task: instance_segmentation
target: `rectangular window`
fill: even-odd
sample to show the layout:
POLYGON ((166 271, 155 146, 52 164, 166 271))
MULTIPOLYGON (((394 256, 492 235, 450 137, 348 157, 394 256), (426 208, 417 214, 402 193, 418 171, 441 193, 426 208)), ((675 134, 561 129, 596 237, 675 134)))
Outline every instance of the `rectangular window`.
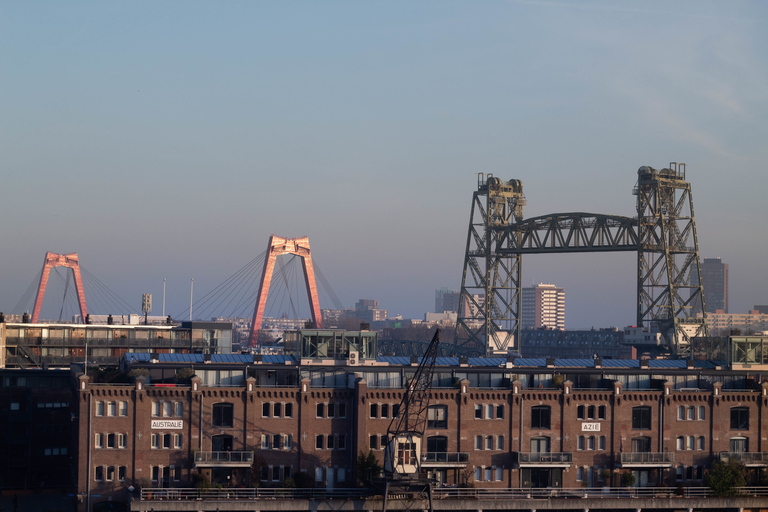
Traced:
POLYGON ((680 436, 678 437, 677 438, 677 442, 676 447, 678 451, 684 450, 684 445, 685 441, 684 436, 680 436))
POLYGON ((159 481, 160 474, 160 470, 159 466, 152 466, 151 470, 152 480, 153 481, 159 481))
POLYGON ((600 436, 599 441, 599 450, 606 450, 606 436, 600 436))
POLYGON ((271 469, 267 466, 262 466, 261 468, 261 472, 260 479, 263 481, 267 481, 269 477, 269 469, 271 469))
POLYGON ((126 449, 127 447, 127 435, 123 433, 119 433, 121 434, 118 434, 118 448, 122 449, 126 449))
POLYGON ((651 407, 641 406, 639 407, 633 407, 632 412, 632 428, 638 430, 651 430, 651 407))
POLYGON ((345 450, 346 448, 346 435, 339 435, 337 439, 337 449, 341 450, 345 450))
POLYGON ((160 434, 151 434, 151 448, 153 449, 157 449, 159 448, 160 440, 160 434))
POLYGON ((324 447, 324 436, 322 435, 316 435, 316 449, 323 449, 324 447))
POLYGON ((586 418, 585 411, 586 409, 584 405, 579 405, 577 408, 577 419, 578 419, 582 420, 586 418))
POLYGON ((280 434, 274 434, 272 440, 272 448, 276 450, 281 449, 282 441, 282 435, 280 434))
POLYGON ((119 416, 126 417, 128 414, 128 405, 127 401, 120 401, 119 404, 119 416))
POLYGON ((595 450, 595 436, 590 436, 588 439, 588 449, 591 450, 595 450))
POLYGON ((230 403, 217 403, 212 406, 212 427, 228 428, 232 428, 234 423, 234 405, 230 403))
POLYGON ((482 450, 483 444, 483 438, 481 435, 477 435, 475 439, 475 449, 478 450, 482 450))
POLYGON ((698 450, 704 450, 705 448, 705 438, 704 436, 700 436, 698 439, 698 450))
POLYGON ((117 416, 117 406, 116 402, 112 401, 108 402, 107 403, 107 415, 112 417, 117 416))
POLYGON ((587 418, 590 419, 595 419, 595 407, 594 405, 590 405, 587 409, 587 418))
POLYGON ((678 406, 678 412, 677 419, 680 420, 685 420, 685 408, 683 405, 679 405, 681 406, 678 406))
POLYGON ((107 467, 106 476, 106 480, 109 481, 113 481, 115 478, 115 467, 113 466, 109 466, 107 467))
POLYGON ((504 450, 504 436, 498 436, 497 439, 497 450, 504 450))
POLYGON ((503 472, 502 468, 496 468, 496 481, 502 481, 503 479, 503 472))
POLYGON ((316 417, 319 418, 324 418, 325 416, 325 404, 319 403, 316 406, 316 417))
POLYGON ((162 402, 157 401, 153 401, 152 404, 152 410, 151 415, 155 417, 161 416, 162 402))
POLYGON ((699 406, 698 413, 698 420, 705 420, 706 413, 706 409, 705 406, 699 406))
POLYGON ((488 481, 492 481, 493 476, 492 469, 493 468, 488 467, 486 468, 485 469, 485 480, 488 481))
POLYGON ((447 406, 443 405, 434 405, 429 407, 427 413, 427 428, 438 428, 443 429, 447 428, 447 406))
POLYGON ((284 447, 287 451, 292 449, 292 434, 289 434, 284 437, 284 447))
POLYGON ((382 435, 381 437, 380 435, 380 445, 381 449, 385 449, 388 444, 388 439, 386 435, 382 435))
POLYGON ((292 477, 292 474, 291 467, 285 467, 283 471, 283 475, 284 479, 287 479, 292 477))
POLYGON ((378 449, 378 436, 376 435, 373 435, 369 436, 369 445, 370 449, 374 450, 378 449))
POLYGON ((96 481, 103 481, 104 479, 104 470, 103 466, 96 466, 95 469, 95 475, 94 477, 96 481))
POLYGON ((475 419, 482 419, 483 411, 483 406, 479 404, 476 404, 475 407, 475 419))
POLYGON ((172 472, 174 481, 180 481, 182 476, 182 467, 180 466, 176 466, 172 467, 172 472))
POLYGON ((577 449, 580 450, 584 450, 585 448, 585 437, 583 436, 579 436, 578 439, 577 449))
POLYGON ((550 411, 551 411, 549 406, 535 406, 531 408, 531 428, 536 429, 550 429, 550 411))
POLYGON ((111 448, 112 449, 116 448, 116 435, 113 433, 109 433, 111 434, 107 434, 107 448, 111 448))
POLYGON ((482 477, 482 468, 480 467, 476 467, 475 470, 475 474, 474 476, 476 481, 481 481, 482 477))
POLYGON ((689 406, 688 409, 688 415, 687 419, 690 420, 695 420, 695 412, 696 414, 695 407, 693 406, 689 406))
POLYGON ((494 409, 495 409, 494 405, 490 404, 489 403, 486 407, 486 418, 489 419, 494 419, 494 409))
POLYGON ((170 449, 172 446, 172 435, 170 434, 164 434, 163 437, 163 448, 166 449, 170 449))
POLYGON ((174 437, 174 448, 177 449, 182 449, 183 445, 183 438, 182 434, 175 434, 174 437))
POLYGON ((266 450, 270 449, 270 436, 266 434, 262 434, 261 437, 261 449, 266 450))
POLYGON ((388 418, 389 416, 389 404, 382 404, 381 407, 381 417, 384 418, 388 418))
POLYGON ((730 430, 745 430, 749 429, 749 409, 746 407, 731 407, 730 424, 730 430))
POLYGON ((183 417, 184 403, 182 402, 175 402, 175 416, 178 417, 183 417))
POLYGON ((118 469, 118 480, 122 481, 126 480, 127 468, 126 466, 120 466, 118 469))
POLYGON ((327 417, 330 418, 335 418, 336 416, 336 404, 334 403, 329 403, 327 406, 327 417))
POLYGON ((331 435, 328 435, 326 441, 327 445, 325 446, 330 450, 335 449, 335 436, 331 435))
POLYGON ((280 481, 280 467, 273 467, 272 470, 272 481, 280 481))
POLYGON ((172 417, 173 415, 173 402, 167 401, 169 402, 163 402, 163 412, 165 417, 172 417))
POLYGON ((286 403, 284 409, 286 419, 287 418, 292 418, 293 415, 292 410, 292 403, 286 403))
POLYGON ((344 483, 346 480, 346 472, 345 468, 338 468, 337 473, 337 478, 339 483, 344 483))
POLYGON ((582 467, 578 467, 577 469, 576 480, 578 481, 582 481, 584 477, 584 468, 582 467))
POLYGON ((96 433, 95 436, 94 447, 97 448, 103 448, 104 444, 104 434, 102 433, 96 433))
POLYGON ((378 418, 378 404, 370 404, 370 417, 373 418, 378 418))
POLYGON ((269 403, 263 403, 262 406, 262 417, 269 417, 270 415, 271 404, 269 403))
POLYGON ((502 405, 497 405, 496 408, 496 418, 499 419, 503 419, 504 417, 504 406, 502 405))
POLYGON ((96 402, 96 416, 104 416, 105 414, 105 406, 104 402, 100 401, 96 402))
POLYGON ((688 436, 688 450, 694 450, 695 448, 695 437, 693 436, 688 436))
POLYGON ((282 417, 282 404, 280 403, 275 403, 273 409, 273 417, 278 418, 282 417))
POLYGON ((606 418, 606 406, 604 405, 602 405, 598 407, 598 419, 603 420, 607 419, 606 418))
POLYGON ((399 404, 394 404, 392 407, 392 417, 398 417, 399 415, 399 404))
POLYGON ((494 446, 494 441, 493 436, 487 436, 486 438, 486 442, 485 449, 488 450, 493 450, 494 446))

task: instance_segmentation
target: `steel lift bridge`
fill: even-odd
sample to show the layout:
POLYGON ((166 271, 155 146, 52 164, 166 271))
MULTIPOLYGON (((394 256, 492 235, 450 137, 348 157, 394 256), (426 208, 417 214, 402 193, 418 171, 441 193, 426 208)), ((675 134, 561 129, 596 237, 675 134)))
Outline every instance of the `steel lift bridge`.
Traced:
POLYGON ((519 347, 521 328, 521 262, 523 254, 626 251, 637 251, 637 326, 663 335, 667 350, 680 358, 690 355, 690 337, 707 335, 706 314, 691 189, 685 178, 686 164, 672 162, 669 167, 659 170, 646 166, 640 167, 633 193, 636 197, 637 218, 577 212, 552 214, 528 219, 523 219, 523 207, 526 203, 521 180, 504 181, 490 174, 478 174, 478 187, 473 196, 461 288, 455 342, 457 347, 482 351, 487 355, 506 353, 519 347), (696 318, 696 312, 703 312, 703 318, 696 318))

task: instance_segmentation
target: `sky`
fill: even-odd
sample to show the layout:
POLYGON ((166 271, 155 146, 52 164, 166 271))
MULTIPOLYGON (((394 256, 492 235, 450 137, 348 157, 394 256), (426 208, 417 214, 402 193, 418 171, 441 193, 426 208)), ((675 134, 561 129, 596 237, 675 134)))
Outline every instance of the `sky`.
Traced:
MULTIPOLYGON (((166 312, 175 315, 188 308, 192 277, 196 296, 210 291, 265 250, 269 236, 309 236, 314 258, 346 308, 361 298, 374 298, 391 314, 417 319, 433 309, 435 288, 460 289, 472 196, 480 172, 524 182, 525 217, 573 211, 635 216, 633 189, 639 166, 667 167, 670 161, 685 162, 692 190, 701 257, 721 257, 730 267, 730 312, 746 312, 755 304, 768 304, 768 208, 768 3, 760 1, 523 1, 217 2, 177 1, 53 2, 0 0, 0 309, 12 313, 41 268, 45 252, 78 252, 83 268, 139 311, 142 293, 153 293, 156 314, 166 278, 166 312)), ((525 256, 522 265, 522 283, 550 282, 566 288, 566 328, 635 324, 636 258, 635 253, 525 256)), ((43 316, 58 317, 61 305, 46 297, 43 316)))

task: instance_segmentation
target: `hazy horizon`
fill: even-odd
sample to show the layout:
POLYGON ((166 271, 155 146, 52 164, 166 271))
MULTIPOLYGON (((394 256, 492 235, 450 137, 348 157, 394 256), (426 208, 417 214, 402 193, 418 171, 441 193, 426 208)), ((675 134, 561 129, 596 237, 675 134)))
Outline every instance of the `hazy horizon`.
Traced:
MULTIPOLYGON (((639 166, 666 167, 670 161, 685 162, 692 191, 701 258, 721 257, 730 270, 730 312, 746 313, 755 304, 768 304, 766 209, 768 146, 768 4, 761 2, 434 2, 63 2, 0 2, 0 213, 0 310, 11 314, 41 268, 45 252, 78 252, 82 266, 139 312, 142 292, 154 294, 153 314, 160 314, 163 280, 167 283, 166 314, 178 315, 189 307, 190 279, 194 278, 195 298, 202 297, 265 250, 270 233, 288 237, 308 236, 316 259, 345 308, 362 298, 373 298, 392 314, 416 319, 433 310, 435 289, 460 287, 472 195, 480 172, 523 181, 526 217, 573 211, 636 216, 633 188, 639 166)), ((631 253, 538 255, 522 258, 522 284, 550 282, 566 289, 566 329, 635 324, 636 254, 631 253)), ((57 319, 62 304, 46 299, 44 314, 57 319)))

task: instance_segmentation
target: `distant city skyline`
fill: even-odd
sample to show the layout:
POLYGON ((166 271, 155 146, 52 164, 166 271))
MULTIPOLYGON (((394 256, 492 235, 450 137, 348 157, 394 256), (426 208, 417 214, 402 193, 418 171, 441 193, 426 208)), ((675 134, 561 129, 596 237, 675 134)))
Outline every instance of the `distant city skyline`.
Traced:
MULTIPOLYGON (((420 2, 288 4, 282 3, 3 2, 0 8, 0 56, 3 66, 0 100, 0 311, 11 313, 23 299, 47 252, 78 253, 82 266, 138 312, 142 293, 152 293, 157 314, 166 282, 166 314, 179 315, 189 308, 190 280, 194 278, 194 297, 202 297, 265 250, 269 234, 310 237, 314 258, 346 308, 362 297, 375 298, 389 314, 418 319, 433 308, 436 288, 459 290, 472 195, 480 172, 523 181, 526 217, 577 211, 636 216, 634 189, 639 166, 666 167, 670 161, 687 162, 701 256, 716 255, 729 263, 729 311, 741 312, 768 301, 766 210, 768 139, 768 5, 760 2, 511 2, 452 3, 420 2)), ((553 282, 568 290, 570 328, 630 325, 636 323, 636 254, 535 255, 523 258, 521 282, 553 282)), ((62 304, 44 303, 43 316, 58 318, 62 304)), ((86 297, 95 303, 104 296, 86 284, 86 297)), ((334 307, 320 295, 321 308, 334 307)))

